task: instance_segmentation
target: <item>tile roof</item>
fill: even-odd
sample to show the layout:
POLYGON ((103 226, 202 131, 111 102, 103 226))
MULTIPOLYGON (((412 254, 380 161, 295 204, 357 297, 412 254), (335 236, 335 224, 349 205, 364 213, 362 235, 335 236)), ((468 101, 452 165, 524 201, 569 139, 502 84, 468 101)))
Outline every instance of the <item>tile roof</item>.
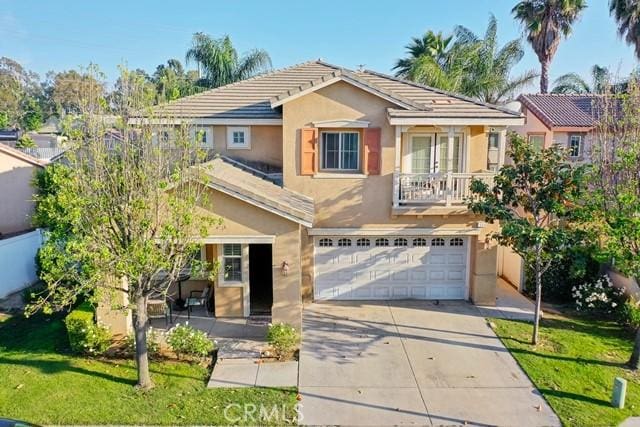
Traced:
POLYGON ((218 157, 204 164, 210 181, 206 184, 217 190, 264 209, 308 227, 312 226, 314 215, 314 202, 311 198, 275 184, 267 180, 254 175, 236 166, 235 162, 229 161, 223 156, 218 157))
POLYGON ((534 113, 543 123, 549 127, 593 127, 597 117, 597 100, 600 96, 591 94, 585 95, 553 94, 522 94, 518 99, 523 105, 534 113))
POLYGON ((342 79, 361 87, 393 102, 403 111, 413 111, 420 112, 422 117, 465 117, 520 118, 520 113, 500 107, 487 104, 462 96, 437 89, 421 85, 369 70, 353 71, 317 60, 275 71, 187 97, 156 107, 157 114, 168 114, 176 117, 197 118, 281 119, 281 111, 277 106, 296 94, 333 80, 342 79))

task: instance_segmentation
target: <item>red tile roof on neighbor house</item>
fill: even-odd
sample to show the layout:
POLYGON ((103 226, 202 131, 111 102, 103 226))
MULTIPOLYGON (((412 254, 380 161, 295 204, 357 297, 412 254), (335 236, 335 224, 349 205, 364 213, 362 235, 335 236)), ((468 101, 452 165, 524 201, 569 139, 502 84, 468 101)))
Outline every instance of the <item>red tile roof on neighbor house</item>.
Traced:
POLYGON ((598 101, 599 96, 594 94, 580 95, 558 94, 524 94, 519 96, 518 100, 546 125, 550 128, 559 127, 581 127, 590 128, 594 126, 597 119, 598 101))

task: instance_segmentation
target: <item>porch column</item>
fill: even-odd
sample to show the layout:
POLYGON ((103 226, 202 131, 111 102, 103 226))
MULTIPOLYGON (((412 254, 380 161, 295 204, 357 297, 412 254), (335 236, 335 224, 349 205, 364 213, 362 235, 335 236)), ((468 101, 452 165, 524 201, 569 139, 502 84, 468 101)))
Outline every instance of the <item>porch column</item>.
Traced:
POLYGON ((401 166, 401 156, 402 130, 401 126, 395 125, 395 153, 394 162, 393 185, 393 192, 392 203, 394 208, 399 207, 400 178, 401 166))
POLYGON ((453 157, 454 141, 455 127, 449 127, 448 130, 447 148, 446 167, 446 206, 450 206, 452 197, 453 187, 453 179, 452 175, 453 165, 453 157))
POLYGON ((504 128, 500 130, 499 135, 499 140, 498 163, 498 168, 499 168, 504 165, 505 159, 506 148, 507 140, 507 132, 506 128, 504 128))

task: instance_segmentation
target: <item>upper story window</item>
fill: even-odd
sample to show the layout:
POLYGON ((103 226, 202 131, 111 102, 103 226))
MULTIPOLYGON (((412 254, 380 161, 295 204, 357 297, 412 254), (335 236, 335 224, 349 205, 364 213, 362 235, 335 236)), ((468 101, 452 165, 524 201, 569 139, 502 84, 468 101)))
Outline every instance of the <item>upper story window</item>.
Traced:
POLYGON ((543 134, 529 134, 528 137, 528 141, 533 147, 535 149, 539 151, 543 149, 544 147, 545 139, 545 135, 543 134))
POLYGON ((321 169, 328 170, 355 171, 359 169, 360 138, 359 132, 321 132, 321 169))
POLYGON ((579 157, 582 153, 582 147, 583 135, 579 134, 571 134, 569 137, 569 141, 568 145, 569 151, 569 156, 573 158, 579 157))
POLYGON ((191 129, 191 135, 194 140, 202 147, 213 148, 213 132, 211 127, 195 127, 191 129))
POLYGON ((227 127, 227 149, 250 149, 251 145, 251 135, 249 127, 227 127))
POLYGON ((488 135, 488 148, 491 149, 499 149, 499 142, 500 134, 497 132, 490 132, 488 135))

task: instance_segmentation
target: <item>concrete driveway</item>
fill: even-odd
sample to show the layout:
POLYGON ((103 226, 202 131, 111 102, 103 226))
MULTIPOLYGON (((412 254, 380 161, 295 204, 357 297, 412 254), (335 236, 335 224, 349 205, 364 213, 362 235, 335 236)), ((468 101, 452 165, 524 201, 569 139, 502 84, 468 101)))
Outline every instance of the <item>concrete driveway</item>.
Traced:
POLYGON ((551 426, 560 425, 559 420, 487 324, 478 307, 464 302, 442 302, 438 305, 425 301, 353 302, 319 303, 306 307, 303 316, 303 342, 300 356, 299 389, 302 396, 302 424, 317 425, 456 425, 551 426))

